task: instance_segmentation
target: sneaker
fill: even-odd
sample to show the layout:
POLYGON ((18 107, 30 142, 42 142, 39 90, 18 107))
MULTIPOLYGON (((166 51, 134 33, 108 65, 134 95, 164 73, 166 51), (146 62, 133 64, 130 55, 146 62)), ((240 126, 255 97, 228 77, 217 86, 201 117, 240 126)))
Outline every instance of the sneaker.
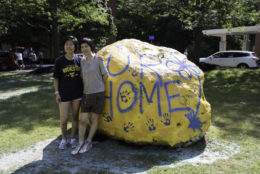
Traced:
POLYGON ((74 155, 78 154, 84 143, 78 143, 78 144, 75 149, 71 151, 71 154, 74 155))
POLYGON ((78 143, 76 139, 77 138, 72 138, 70 142, 70 144, 72 148, 73 149, 77 147, 78 143))
POLYGON ((90 142, 86 141, 84 145, 80 150, 79 153, 81 153, 81 154, 86 152, 92 148, 92 142, 90 142))
POLYGON ((66 148, 67 142, 65 139, 62 139, 59 145, 59 149, 64 150, 66 148))

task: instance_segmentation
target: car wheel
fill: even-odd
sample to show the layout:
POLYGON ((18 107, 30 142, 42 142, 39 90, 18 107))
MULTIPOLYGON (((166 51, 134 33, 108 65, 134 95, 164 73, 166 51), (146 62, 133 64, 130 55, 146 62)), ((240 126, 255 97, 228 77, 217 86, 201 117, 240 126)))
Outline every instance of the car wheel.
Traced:
POLYGON ((248 68, 248 65, 246 64, 240 64, 239 63, 238 68, 242 68, 243 69, 248 68))

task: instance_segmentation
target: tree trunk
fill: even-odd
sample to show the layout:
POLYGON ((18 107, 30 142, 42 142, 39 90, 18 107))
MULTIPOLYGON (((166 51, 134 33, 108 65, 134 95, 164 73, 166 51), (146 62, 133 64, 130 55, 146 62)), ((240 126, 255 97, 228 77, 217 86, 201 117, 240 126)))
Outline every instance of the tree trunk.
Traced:
MULTIPOLYGON (((116 18, 116 0, 109 0, 107 5, 108 5, 109 8, 111 8, 111 14, 113 18, 112 21, 109 21, 113 23, 113 20, 117 19, 116 18)), ((116 40, 116 36, 110 36, 107 41, 107 44, 110 44, 115 42, 116 40)))
POLYGON ((193 58, 194 63, 198 65, 199 63, 199 59, 201 55, 200 51, 201 49, 201 45, 203 34, 202 35, 202 30, 200 28, 196 28, 195 30, 194 28, 194 36, 195 40, 194 45, 194 60, 193 58))
POLYGON ((60 49, 59 45, 60 41, 60 36, 59 31, 58 18, 57 13, 58 3, 57 1, 53 1, 55 2, 51 4, 52 9, 51 10, 52 21, 51 28, 51 59, 55 59, 54 60, 60 55, 60 49))
POLYGON ((52 43, 51 41, 52 45, 51 46, 52 48, 52 55, 51 55, 53 59, 57 58, 59 56, 60 52, 59 44, 60 40, 59 33, 58 23, 57 21, 53 21, 52 27, 53 27, 51 31, 52 35, 51 33, 52 38, 51 36, 52 43))

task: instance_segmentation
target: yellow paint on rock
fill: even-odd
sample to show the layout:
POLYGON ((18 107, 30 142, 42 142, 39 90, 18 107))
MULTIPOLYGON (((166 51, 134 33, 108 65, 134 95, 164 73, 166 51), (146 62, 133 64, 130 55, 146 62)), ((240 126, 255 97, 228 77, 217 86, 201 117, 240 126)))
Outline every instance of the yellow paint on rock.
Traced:
POLYGON ((106 98, 104 111, 99 118, 99 126, 98 130, 116 138, 131 142, 138 143, 166 144, 173 146, 179 143, 186 142, 206 133, 211 121, 211 110, 210 105, 206 100, 204 96, 203 89, 204 74, 196 65, 191 62, 182 54, 174 49, 156 46, 133 39, 126 39, 104 47, 97 53, 105 57, 105 63, 109 72, 109 77, 106 83, 106 98))

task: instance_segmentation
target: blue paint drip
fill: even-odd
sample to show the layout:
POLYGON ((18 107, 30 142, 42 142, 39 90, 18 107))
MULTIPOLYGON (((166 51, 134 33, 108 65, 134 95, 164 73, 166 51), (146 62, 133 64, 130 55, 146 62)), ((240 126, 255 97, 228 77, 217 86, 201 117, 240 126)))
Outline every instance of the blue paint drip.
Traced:
POLYGON ((189 119, 190 122, 189 127, 190 128, 192 128, 194 132, 197 129, 201 131, 199 132, 202 132, 202 128, 201 130, 202 125, 206 123, 206 121, 202 122, 200 121, 199 117, 197 117, 199 110, 200 103, 201 97, 202 87, 200 78, 198 74, 195 75, 197 76, 199 83, 199 101, 196 107, 196 113, 194 114, 190 112, 191 113, 185 114, 185 117, 189 119))
POLYGON ((185 114, 185 116, 190 122, 189 126, 188 127, 193 129, 194 132, 196 129, 200 130, 201 133, 202 131, 202 125, 206 123, 206 121, 203 122, 203 124, 195 114, 194 116, 192 112, 191 112, 187 114, 185 114))
POLYGON ((197 115, 199 110, 201 95, 202 91, 202 87, 200 78, 198 74, 195 76, 197 76, 199 83, 199 100, 198 104, 196 108, 196 112, 194 115, 193 113, 185 114, 185 117, 189 119, 190 122, 189 127, 190 128, 194 129, 192 130, 195 131, 195 129, 199 129, 201 133, 202 131, 202 129, 201 128, 203 124, 206 124, 206 121, 202 122, 199 120, 199 116, 198 118, 197 115))

